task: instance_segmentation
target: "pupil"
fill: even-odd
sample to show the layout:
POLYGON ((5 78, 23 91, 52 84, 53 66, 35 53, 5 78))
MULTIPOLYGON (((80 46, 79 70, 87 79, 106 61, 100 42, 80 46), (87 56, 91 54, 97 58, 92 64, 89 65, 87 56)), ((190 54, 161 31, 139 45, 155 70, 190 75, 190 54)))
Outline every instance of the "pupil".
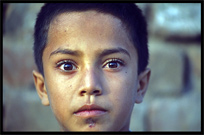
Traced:
POLYGON ((71 64, 64 64, 64 70, 72 70, 72 68, 73 68, 71 64))
POLYGON ((109 67, 112 68, 117 68, 117 63, 115 62, 111 62, 110 64, 109 62, 109 67))

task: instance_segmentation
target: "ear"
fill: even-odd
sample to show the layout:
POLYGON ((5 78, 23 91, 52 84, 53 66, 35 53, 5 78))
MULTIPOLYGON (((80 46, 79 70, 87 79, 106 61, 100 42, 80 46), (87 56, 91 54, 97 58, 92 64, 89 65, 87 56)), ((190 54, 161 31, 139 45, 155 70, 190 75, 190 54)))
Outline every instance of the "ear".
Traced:
POLYGON ((138 77, 138 85, 136 95, 136 99, 135 103, 140 103, 144 100, 143 99, 148 87, 150 75, 151 73, 151 71, 148 67, 147 69, 140 73, 138 77))
POLYGON ((45 85, 44 78, 42 74, 34 70, 33 71, 33 76, 36 89, 39 96, 43 105, 48 106, 49 106, 49 101, 47 91, 45 85))

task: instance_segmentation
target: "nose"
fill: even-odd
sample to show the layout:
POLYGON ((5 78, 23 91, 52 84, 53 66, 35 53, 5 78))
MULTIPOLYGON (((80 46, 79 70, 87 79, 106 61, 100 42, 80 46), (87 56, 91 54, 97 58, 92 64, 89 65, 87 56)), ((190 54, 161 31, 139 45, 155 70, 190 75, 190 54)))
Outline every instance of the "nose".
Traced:
POLYGON ((102 93, 101 81, 99 80, 101 80, 100 76, 101 76, 99 71, 97 71, 93 69, 87 69, 84 73, 81 80, 81 83, 80 96, 91 95, 100 96, 102 93))

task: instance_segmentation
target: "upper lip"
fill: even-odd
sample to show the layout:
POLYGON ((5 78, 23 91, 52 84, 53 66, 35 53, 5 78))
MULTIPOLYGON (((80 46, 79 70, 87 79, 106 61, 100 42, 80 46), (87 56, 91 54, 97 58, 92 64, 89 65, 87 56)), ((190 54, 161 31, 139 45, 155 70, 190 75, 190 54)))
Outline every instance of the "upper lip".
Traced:
POLYGON ((75 113, 83 111, 85 111, 95 110, 108 111, 103 108, 97 105, 93 104, 90 105, 84 105, 78 109, 75 113))

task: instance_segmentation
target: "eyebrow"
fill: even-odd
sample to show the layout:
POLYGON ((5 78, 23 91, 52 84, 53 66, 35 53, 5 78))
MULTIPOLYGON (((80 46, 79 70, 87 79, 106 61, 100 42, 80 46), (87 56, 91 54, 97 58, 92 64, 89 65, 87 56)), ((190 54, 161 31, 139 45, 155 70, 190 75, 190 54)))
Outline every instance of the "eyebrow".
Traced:
POLYGON ((83 53, 79 51, 76 51, 68 49, 64 49, 58 48, 58 49, 54 51, 50 54, 49 59, 52 55, 59 54, 67 54, 75 56, 79 56, 83 53))
POLYGON ((127 55, 127 57, 128 55, 130 59, 131 57, 128 51, 122 48, 118 47, 119 48, 107 49, 103 50, 101 54, 100 53, 100 57, 105 57, 103 56, 110 55, 116 53, 122 53, 127 55))
MULTIPOLYGON (((118 47, 119 48, 107 49, 103 50, 100 54, 99 57, 102 57, 116 53, 121 53, 125 54, 131 58, 131 57, 128 51, 122 48, 118 47)), ((49 59, 52 55, 59 54, 67 54, 75 56, 81 56, 83 53, 81 51, 77 51, 69 49, 64 49, 58 48, 58 49, 54 51, 50 54, 49 59)))

